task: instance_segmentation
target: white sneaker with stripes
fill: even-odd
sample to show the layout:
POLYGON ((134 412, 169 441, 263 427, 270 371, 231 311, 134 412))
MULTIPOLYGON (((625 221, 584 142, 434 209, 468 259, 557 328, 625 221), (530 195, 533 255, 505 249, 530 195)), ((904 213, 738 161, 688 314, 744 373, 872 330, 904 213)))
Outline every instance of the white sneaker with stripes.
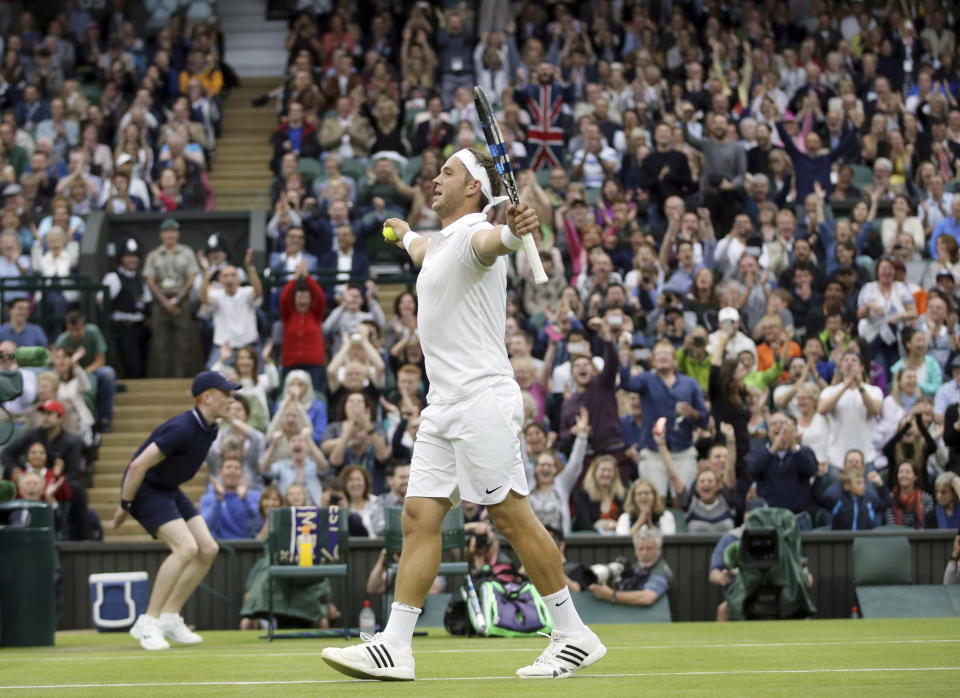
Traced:
POLYGON ((361 644, 343 648, 326 647, 321 654, 322 659, 333 668, 350 677, 361 679, 392 680, 415 680, 415 665, 411 648, 400 648, 382 641, 382 633, 378 633, 373 636, 361 633, 361 644))
POLYGON ((520 678, 567 678, 578 670, 596 662, 606 654, 606 649, 595 633, 586 627, 583 635, 577 638, 560 635, 555 629, 550 636, 550 643, 540 656, 530 665, 517 670, 516 675, 520 678))
POLYGON ((189 645, 202 643, 203 639, 201 636, 193 632, 187 627, 183 618, 178 614, 169 613, 171 614, 162 614, 159 618, 159 626, 165 639, 179 643, 189 645))
POLYGON ((139 641, 142 648, 153 651, 169 649, 170 645, 164 638, 164 635, 158 620, 145 614, 141 614, 129 631, 130 635, 139 641))

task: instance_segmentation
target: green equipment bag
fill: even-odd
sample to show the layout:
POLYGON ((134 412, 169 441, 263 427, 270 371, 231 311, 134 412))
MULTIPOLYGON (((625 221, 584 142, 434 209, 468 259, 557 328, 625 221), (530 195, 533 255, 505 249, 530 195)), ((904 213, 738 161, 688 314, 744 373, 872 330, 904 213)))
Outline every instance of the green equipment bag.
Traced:
POLYGON ((523 637, 552 632, 552 621, 545 603, 533 584, 528 580, 504 582, 494 579, 481 582, 477 590, 485 625, 485 634, 489 636, 510 637, 523 637))
POLYGON ((452 594, 444 616, 444 626, 451 634, 475 636, 523 637, 552 632, 552 621, 545 603, 533 584, 510 563, 499 563, 492 567, 488 565, 478 572, 470 573, 477 598, 479 617, 471 609, 470 586, 466 584, 452 594))

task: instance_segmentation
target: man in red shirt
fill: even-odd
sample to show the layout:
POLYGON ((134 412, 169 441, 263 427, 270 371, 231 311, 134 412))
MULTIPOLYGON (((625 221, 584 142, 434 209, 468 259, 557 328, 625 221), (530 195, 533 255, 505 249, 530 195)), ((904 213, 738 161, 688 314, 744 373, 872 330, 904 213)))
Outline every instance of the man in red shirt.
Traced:
POLYGON ((295 369, 305 370, 311 377, 314 390, 324 390, 326 381, 325 370, 325 352, 322 325, 326 307, 326 296, 322 288, 307 272, 305 259, 299 265, 293 278, 284 287, 279 298, 279 306, 283 328, 282 357, 281 363, 283 376, 295 369))

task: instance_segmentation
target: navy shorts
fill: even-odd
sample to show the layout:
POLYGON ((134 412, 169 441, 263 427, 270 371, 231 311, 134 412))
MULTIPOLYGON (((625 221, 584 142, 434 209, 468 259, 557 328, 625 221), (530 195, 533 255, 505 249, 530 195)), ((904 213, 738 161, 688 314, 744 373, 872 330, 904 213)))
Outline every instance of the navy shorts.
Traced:
POLYGON ((161 525, 176 519, 182 519, 188 521, 199 514, 195 506, 183 492, 180 488, 169 490, 159 488, 144 481, 140 486, 133 501, 130 513, 155 539, 157 530, 161 525))

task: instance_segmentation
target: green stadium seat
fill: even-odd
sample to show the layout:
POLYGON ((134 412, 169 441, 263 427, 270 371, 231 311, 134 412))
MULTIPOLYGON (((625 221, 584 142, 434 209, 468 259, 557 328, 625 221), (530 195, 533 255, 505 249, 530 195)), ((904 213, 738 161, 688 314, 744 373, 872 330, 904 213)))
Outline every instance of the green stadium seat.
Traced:
POLYGON ((669 508, 668 510, 673 514, 676 524, 676 533, 684 533, 688 532, 688 529, 684 511, 676 508, 669 508))
POLYGON ((417 622, 417 628, 444 628, 444 615, 452 595, 451 593, 430 594, 426 598, 417 622))
MULTIPOLYGON (((274 580, 282 580, 295 583, 320 580, 326 578, 347 578, 347 560, 349 553, 349 534, 347 509, 338 507, 317 507, 317 527, 314 532, 318 539, 317 545, 324 549, 330 535, 330 517, 334 509, 338 510, 336 552, 333 558, 318 565, 300 566, 290 559, 291 544, 295 544, 294 507, 282 507, 270 511, 268 532, 265 545, 268 563, 268 641, 278 637, 306 637, 324 635, 305 633, 278 634, 274 629, 273 590, 274 580)), ((344 584, 346 598, 342 607, 350 608, 350 584, 344 584)), ((349 625, 345 613, 343 617, 345 635, 349 636, 349 625)))
POLYGON ((672 619, 668 596, 663 594, 653 605, 647 607, 616 604, 598 599, 592 592, 583 591, 570 594, 578 612, 585 624, 624 623, 671 623, 672 619))
POLYGON ((314 158, 309 158, 303 157, 299 159, 298 170, 304 176, 311 179, 326 179, 326 171, 320 161, 314 158))
POLYGON ((853 164, 851 166, 853 170, 853 186, 861 189, 866 186, 872 184, 873 178, 872 169, 866 165, 853 164))
POLYGON ((359 187, 362 182, 365 181, 367 174, 367 164, 366 160, 357 158, 343 158, 341 164, 341 175, 352 177, 359 187))
MULTIPOLYGON (((441 524, 441 551, 453 551, 462 556, 467 545, 463 507, 459 506, 447 512, 441 524)), ((402 509, 397 507, 387 507, 385 513, 384 546, 389 556, 402 551, 402 509)), ((440 562, 438 575, 466 575, 469 571, 468 563, 461 560, 440 562)), ((393 590, 389 589, 383 596, 383 618, 386 618, 393 601, 393 590)), ((439 625, 443 625, 442 619, 446 604, 436 600, 435 604, 439 606, 439 625)), ((391 564, 389 568, 396 570, 396 564, 391 564)), ((448 602, 450 595, 444 594, 448 602)), ((449 583, 448 588, 455 589, 449 583)))
POLYGON ((871 619, 882 618, 914 618, 953 617, 960 616, 960 588, 956 585, 912 585, 908 586, 858 587, 856 591, 859 609, 862 617, 871 619))
POLYGON ((405 112, 404 121, 404 130, 407 140, 412 143, 414 139, 415 133, 414 121, 418 115, 427 110, 423 109, 409 109, 405 112))
POLYGON ((408 159, 402 173, 403 180, 408 184, 412 184, 415 178, 419 172, 422 164, 423 156, 421 155, 417 155, 408 159))
POLYGON ((912 584, 914 580, 912 558, 909 540, 906 536, 870 536, 856 537, 853 542, 853 582, 855 586, 876 585, 895 585, 912 584))

